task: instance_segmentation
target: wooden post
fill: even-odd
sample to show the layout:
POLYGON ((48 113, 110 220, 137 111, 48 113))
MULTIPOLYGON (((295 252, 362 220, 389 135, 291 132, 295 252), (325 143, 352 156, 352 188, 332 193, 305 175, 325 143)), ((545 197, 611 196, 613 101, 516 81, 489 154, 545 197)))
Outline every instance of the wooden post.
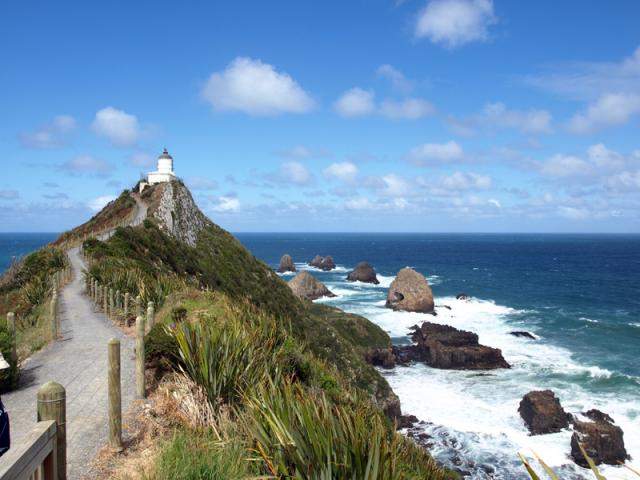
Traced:
POLYGON ((101 291, 101 287, 98 281, 96 279, 96 298, 95 302, 99 307, 101 298, 100 297, 101 291))
POLYGON ((154 302, 150 301, 148 302, 147 311, 147 318, 146 323, 147 323, 146 327, 147 331, 151 330, 154 324, 155 319, 155 315, 154 302))
POLYGON ((130 295, 127 291, 124 296, 124 307, 123 305, 124 312, 125 322, 127 321, 129 312, 129 305, 130 295))
POLYGON ((121 308, 121 294, 119 289, 117 289, 115 295, 115 307, 117 308, 121 308))
POLYGON ((144 317, 140 316, 137 316, 136 321, 136 393, 136 397, 141 399, 145 398, 145 367, 144 363, 145 359, 144 344, 144 336, 145 332, 144 317))
POLYGON ((136 309, 136 317, 139 316, 143 316, 144 314, 142 304, 142 300, 140 295, 138 295, 135 300, 136 304, 135 303, 136 309))
POLYGON ((122 436, 122 422, 121 399, 121 377, 120 354, 120 340, 113 338, 108 341, 108 360, 109 364, 108 371, 109 416, 109 445, 114 451, 119 452, 123 451, 122 436))
POLYGON ((52 340, 56 340, 58 335, 57 314, 57 305, 58 301, 57 292, 54 288, 50 304, 50 316, 51 330, 52 340))
POLYGON ((57 478, 61 480, 66 480, 67 476, 66 445, 66 393, 63 386, 55 382, 47 382, 37 391, 37 421, 42 421, 51 420, 56 421, 57 453, 57 478))
POLYGON ((115 308, 114 292, 112 288, 110 286, 109 291, 109 316, 113 316, 114 306, 115 308))
POLYGON ((11 336, 11 357, 12 363, 17 364, 17 344, 16 333, 15 316, 15 312, 7 312, 7 327, 11 336))
POLYGON ((108 288, 109 287, 105 286, 103 288, 103 311, 106 316, 108 316, 108 288))

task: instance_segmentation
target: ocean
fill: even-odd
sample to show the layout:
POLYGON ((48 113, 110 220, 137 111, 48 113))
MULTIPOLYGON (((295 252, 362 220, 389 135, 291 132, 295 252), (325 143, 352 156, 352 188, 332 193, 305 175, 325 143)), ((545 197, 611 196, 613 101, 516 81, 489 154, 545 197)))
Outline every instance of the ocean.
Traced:
MULTIPOLYGON (((517 457, 518 451, 530 457, 534 450, 565 479, 591 479, 592 474, 574 465, 569 459, 571 431, 530 437, 516 409, 523 395, 532 389, 553 389, 567 412, 579 412, 595 407, 611 415, 623 430, 626 448, 635 461, 640 460, 640 235, 471 234, 257 234, 241 233, 235 235, 253 254, 275 268, 284 252, 291 254, 299 270, 308 269, 338 296, 320 301, 363 316, 381 326, 397 344, 408 343, 408 328, 423 321, 443 323, 477 333, 482 344, 500 348, 513 369, 485 372, 438 370, 420 364, 381 371, 401 400, 403 411, 429 423, 423 428, 432 438, 434 456, 443 463, 469 472, 472 479, 528 479, 517 457), (395 311, 384 308, 387 289, 398 270, 408 265, 427 276, 434 293, 437 316, 395 311), (377 271, 380 285, 345 282, 347 272, 363 259, 371 263, 377 271), (332 255, 339 268, 327 273, 305 265, 315 254, 332 255), (508 333, 514 330, 527 330, 538 336, 537 340, 517 338, 508 333), (473 297, 472 301, 456 301, 456 295, 463 292, 473 297)), ((0 269, 9 265, 13 256, 24 254, 55 238, 55 234, 0 234, 0 269)), ((621 467, 604 467, 602 471, 612 479, 637 479, 621 467)))

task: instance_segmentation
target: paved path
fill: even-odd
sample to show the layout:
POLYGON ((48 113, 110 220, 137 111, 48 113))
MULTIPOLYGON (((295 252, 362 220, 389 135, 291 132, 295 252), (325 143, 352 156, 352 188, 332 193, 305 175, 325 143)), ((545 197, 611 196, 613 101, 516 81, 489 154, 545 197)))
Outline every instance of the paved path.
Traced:
POLYGON ((14 444, 32 428, 36 420, 36 392, 41 385, 52 380, 61 384, 66 388, 67 402, 67 435, 68 479, 91 478, 88 466, 99 449, 107 443, 108 434, 107 361, 107 341, 113 337, 121 339, 121 366, 123 413, 128 408, 135 394, 134 340, 126 336, 101 313, 97 312, 90 300, 84 293, 84 282, 82 272, 84 264, 77 248, 68 252, 73 271, 73 280, 60 293, 61 338, 35 354, 26 362, 22 370, 21 384, 18 390, 1 396, 10 416, 12 437, 14 444))

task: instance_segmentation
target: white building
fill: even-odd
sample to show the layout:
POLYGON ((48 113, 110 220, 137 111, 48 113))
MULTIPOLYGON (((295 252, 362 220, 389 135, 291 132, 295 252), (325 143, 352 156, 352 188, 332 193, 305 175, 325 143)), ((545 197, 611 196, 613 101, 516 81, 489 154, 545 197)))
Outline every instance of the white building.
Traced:
POLYGON ((139 187, 140 193, 147 186, 165 182, 169 182, 176 179, 173 169, 173 159, 165 147, 162 154, 158 158, 156 171, 148 173, 146 181, 141 181, 139 187))

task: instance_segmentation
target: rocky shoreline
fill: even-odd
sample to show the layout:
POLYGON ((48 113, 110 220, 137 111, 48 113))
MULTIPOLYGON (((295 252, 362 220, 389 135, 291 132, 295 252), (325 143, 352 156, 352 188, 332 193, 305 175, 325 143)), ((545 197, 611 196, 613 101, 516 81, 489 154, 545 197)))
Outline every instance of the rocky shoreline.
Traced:
MULTIPOLYGON (((565 413, 554 393, 549 390, 526 392, 518 409, 525 427, 529 429, 531 435, 542 435, 567 430, 572 431, 570 446, 572 460, 581 467, 588 467, 582 448, 597 466, 602 463, 616 465, 630 458, 625 448, 622 430, 609 415, 593 408, 587 412, 565 413)), ((397 345, 381 349, 372 349, 365 353, 365 359, 374 366, 389 369, 421 363, 433 368, 455 370, 490 370, 511 368, 500 349, 481 344, 477 334, 448 325, 427 321, 410 328, 411 345, 397 345)), ((425 277, 409 267, 400 270, 388 289, 385 307, 398 311, 416 312, 436 315, 433 293, 425 277)), ((428 448, 434 443, 424 429, 427 423, 410 414, 400 415, 399 410, 396 420, 397 428, 420 444, 428 448)), ((360 262, 347 276, 345 280, 379 284, 375 270, 368 262, 360 262)), ((461 474, 467 474, 466 468, 480 468, 489 475, 495 473, 492 466, 474 465, 470 459, 454 458, 453 463, 461 474)), ((318 256, 308 264, 326 271, 336 268, 332 258, 318 256)), ((537 336, 525 330, 516 330, 508 333, 525 341, 537 341, 537 336)), ((314 280, 315 291, 324 291, 324 296, 334 296, 321 282, 314 280)), ((466 301, 471 298, 467 293, 461 293, 456 296, 457 300, 466 301)), ((452 309, 447 304, 438 307, 452 309)), ((314 295, 304 295, 308 298, 314 295)))

